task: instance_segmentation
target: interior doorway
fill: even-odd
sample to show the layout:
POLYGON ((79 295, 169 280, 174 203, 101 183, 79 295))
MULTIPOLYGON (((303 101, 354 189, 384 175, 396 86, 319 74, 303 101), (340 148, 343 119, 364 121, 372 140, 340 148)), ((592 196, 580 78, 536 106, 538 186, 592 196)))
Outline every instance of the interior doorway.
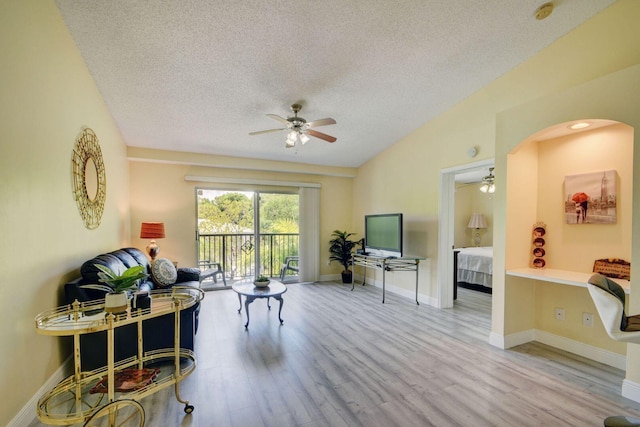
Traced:
POLYGON ((200 268, 216 272, 203 283, 205 288, 225 289, 231 286, 234 282, 264 275, 279 279, 283 263, 287 257, 299 255, 299 195, 295 193, 285 193, 196 188, 197 217, 197 257, 200 268))
POLYGON ((437 303, 439 308, 448 308, 453 306, 454 300, 454 268, 455 228, 456 211, 455 205, 456 177, 477 175, 481 178, 484 172, 494 165, 494 159, 486 160, 453 167, 441 170, 438 250, 438 290, 437 303))

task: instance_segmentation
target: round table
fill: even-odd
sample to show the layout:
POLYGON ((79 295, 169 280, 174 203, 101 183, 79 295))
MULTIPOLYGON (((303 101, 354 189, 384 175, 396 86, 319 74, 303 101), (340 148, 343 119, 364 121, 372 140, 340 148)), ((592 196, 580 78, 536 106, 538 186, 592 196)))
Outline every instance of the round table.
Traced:
POLYGON ((232 288, 238 295, 239 303, 240 305, 238 311, 240 314, 242 307, 241 295, 245 295, 245 308, 247 319, 245 326, 247 330, 249 323, 249 306, 255 299, 262 298, 267 298, 267 305, 270 311, 269 298, 273 297, 280 302, 279 306, 278 317, 281 324, 283 324, 281 313, 283 302, 282 294, 284 294, 287 290, 286 286, 276 280, 272 279, 271 278, 269 286, 260 288, 255 286, 252 282, 239 282, 233 285, 232 288))

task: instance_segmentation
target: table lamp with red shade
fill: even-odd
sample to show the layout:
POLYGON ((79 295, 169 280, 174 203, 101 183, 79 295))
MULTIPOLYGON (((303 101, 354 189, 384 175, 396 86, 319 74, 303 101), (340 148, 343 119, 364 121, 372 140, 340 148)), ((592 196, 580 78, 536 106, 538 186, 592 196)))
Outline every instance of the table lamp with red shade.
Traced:
POLYGON ((157 244, 155 239, 165 238, 165 234, 164 223, 160 222, 144 222, 141 224, 140 239, 152 239, 146 249, 152 261, 154 261, 160 250, 157 244))

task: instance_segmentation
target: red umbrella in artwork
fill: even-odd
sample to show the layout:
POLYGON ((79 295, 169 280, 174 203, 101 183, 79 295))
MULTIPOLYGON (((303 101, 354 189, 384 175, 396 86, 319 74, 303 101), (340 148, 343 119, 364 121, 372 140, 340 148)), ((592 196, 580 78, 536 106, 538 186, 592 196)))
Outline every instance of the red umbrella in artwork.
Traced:
POLYGON ((574 193, 571 200, 577 203, 581 203, 586 201, 590 198, 589 197, 586 193, 582 192, 576 192, 578 193, 574 193))

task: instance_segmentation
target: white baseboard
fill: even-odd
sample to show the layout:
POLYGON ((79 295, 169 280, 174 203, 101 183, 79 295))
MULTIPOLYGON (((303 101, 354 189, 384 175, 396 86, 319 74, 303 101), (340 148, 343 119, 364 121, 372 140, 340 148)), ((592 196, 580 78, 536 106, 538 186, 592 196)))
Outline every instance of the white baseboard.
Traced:
POLYGON ((490 333, 489 342, 492 346, 497 347, 501 349, 506 349, 529 342, 534 341, 535 335, 535 330, 528 330, 506 336, 505 336, 492 332, 490 333))
POLYGON ((31 424, 37 417, 37 404, 40 397, 54 388, 59 382, 73 374, 73 361, 71 355, 63 363, 41 387, 36 393, 8 424, 7 427, 22 427, 31 424))
POLYGON ((513 334, 508 335, 504 337, 504 347, 505 349, 509 348, 536 340, 536 330, 532 329, 523 331, 513 334))
MULTIPOLYGON (((415 301, 416 297, 415 289, 411 290, 392 285, 387 283, 385 286, 385 291, 390 292, 395 294, 415 301)), ((419 293, 417 297, 419 303, 429 305, 437 308, 441 308, 438 305, 438 299, 425 295, 419 293)), ((373 280, 373 282, 370 278, 367 284, 382 289, 382 280, 373 280)), ((362 276, 356 275, 356 280, 357 284, 362 285, 362 276)))
POLYGON ((543 331, 536 330, 535 336, 535 340, 544 344, 570 352, 587 358, 622 370, 626 370, 626 356, 597 347, 580 342, 543 331))
POLYGON ((341 276, 340 274, 331 274, 329 275, 322 275, 319 277, 319 281, 342 281, 341 276))
POLYGON ((622 384, 622 396, 627 398, 636 402, 640 402, 640 384, 633 382, 629 380, 625 379, 622 384))
MULTIPOLYGON (((387 284, 385 285, 386 291, 415 301, 415 290, 410 290, 387 284)), ((426 304, 438 308, 438 299, 422 294, 418 294, 418 302, 421 304, 426 304)), ((331 275, 321 275, 319 281, 333 281, 342 282, 341 274, 333 274, 331 275)), ((366 286, 373 286, 382 289, 382 281, 372 281, 369 279, 366 286)), ((362 286, 362 275, 355 275, 356 286, 355 289, 356 291, 358 286, 362 286)))
POLYGON ((492 332, 490 332, 489 340, 489 344, 495 347, 502 349, 506 349, 505 344, 504 336, 496 333, 492 332))
POLYGON ((602 363, 622 370, 626 370, 626 356, 597 347, 550 333, 545 331, 533 329, 505 336, 498 335, 492 332, 490 336, 490 344, 499 348, 506 349, 532 341, 536 341, 602 363))

